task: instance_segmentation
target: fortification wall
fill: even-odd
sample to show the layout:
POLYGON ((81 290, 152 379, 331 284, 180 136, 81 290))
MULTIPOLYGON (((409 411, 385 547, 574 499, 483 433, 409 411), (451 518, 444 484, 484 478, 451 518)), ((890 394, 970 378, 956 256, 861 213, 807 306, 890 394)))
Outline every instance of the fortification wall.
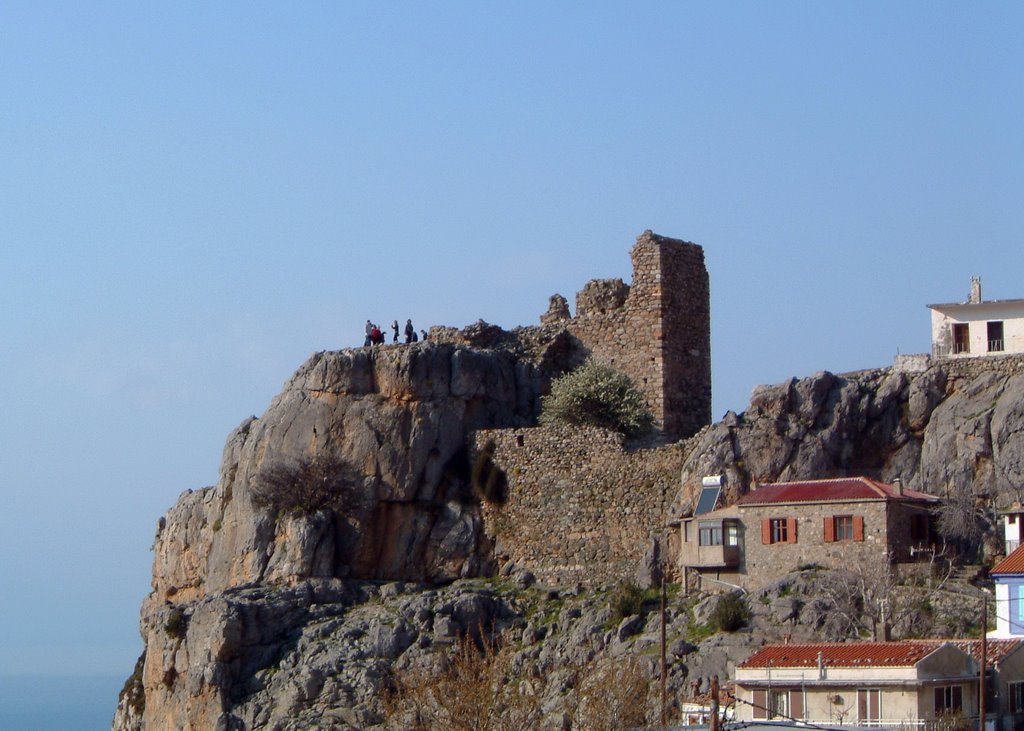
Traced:
MULTIPOLYGON (((563 323, 589 349, 594 357, 607 362, 631 377, 644 394, 658 424, 670 438, 686 438, 711 422, 710 298, 708 273, 705 266, 703 249, 698 245, 645 232, 638 237, 631 253, 634 280, 628 287, 620 280, 596 280, 589 283, 576 297, 577 315, 563 323)), ((556 301, 552 297, 552 307, 541 320, 548 323, 555 319, 556 301)))
POLYGON ((484 503, 485 533, 494 540, 499 567, 510 562, 529 570, 544 584, 563 586, 579 584, 589 587, 614 584, 633 574, 665 522, 665 514, 678 488, 679 472, 687 447, 682 443, 651 449, 625 451, 621 435, 594 428, 539 427, 526 429, 478 431, 474 437, 477 450, 492 439, 496 446, 494 461, 508 477, 508 500, 502 507, 484 503))

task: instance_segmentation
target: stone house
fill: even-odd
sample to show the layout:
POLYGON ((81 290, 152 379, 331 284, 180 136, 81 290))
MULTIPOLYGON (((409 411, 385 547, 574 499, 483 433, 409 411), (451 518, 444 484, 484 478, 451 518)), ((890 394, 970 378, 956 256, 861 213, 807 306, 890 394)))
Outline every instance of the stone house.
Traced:
POLYGON ((687 586, 696 578, 706 590, 727 584, 747 588, 809 564, 836 568, 854 562, 890 559, 896 562, 910 562, 929 555, 934 546, 934 529, 931 510, 939 501, 934 496, 862 477, 852 477, 772 484, 757 487, 729 507, 684 519, 681 523, 678 562, 687 586))
POLYGON ((982 301, 980 278, 972 278, 970 294, 966 303, 928 304, 931 311, 932 355, 938 357, 969 358, 994 354, 998 355, 1024 353, 1024 299, 982 301))

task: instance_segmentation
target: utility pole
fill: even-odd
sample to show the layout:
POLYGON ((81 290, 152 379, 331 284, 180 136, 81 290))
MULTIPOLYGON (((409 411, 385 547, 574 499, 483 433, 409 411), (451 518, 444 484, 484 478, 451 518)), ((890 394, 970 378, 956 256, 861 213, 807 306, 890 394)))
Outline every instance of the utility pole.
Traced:
POLYGON ((711 680, 710 723, 710 727, 709 731, 719 731, 719 678, 716 673, 711 680))
POLYGON ((986 686, 987 664, 987 595, 983 595, 982 628, 980 660, 979 705, 980 731, 985 731, 986 709, 986 686))
POLYGON ((665 573, 663 566, 661 575, 660 618, 661 623, 660 636, 660 670, 661 674, 660 681, 661 705, 661 724, 663 731, 667 728, 667 673, 666 650, 666 596, 665 573))

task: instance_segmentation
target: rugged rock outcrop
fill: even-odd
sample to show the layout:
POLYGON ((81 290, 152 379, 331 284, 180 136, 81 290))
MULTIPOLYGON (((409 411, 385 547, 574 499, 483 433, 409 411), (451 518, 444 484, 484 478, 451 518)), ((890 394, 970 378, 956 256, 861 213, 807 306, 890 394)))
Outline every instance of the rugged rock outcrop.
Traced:
MULTIPOLYGON (((213 729, 370 728, 381 719, 380 693, 393 671, 422 664, 463 634, 486 625, 518 632, 522 662, 536 663, 538 673, 553 680, 545 712, 557 722, 557 700, 581 665, 597 656, 650 656, 658 625, 647 610, 613 623, 606 595, 532 589, 528 565, 502 583, 471 581, 496 569, 472 488, 466 435, 474 429, 529 426, 549 376, 578 362, 582 351, 564 330, 548 326, 513 335, 481 323, 463 332, 432 331, 430 341, 416 345, 315 354, 293 377, 261 418, 245 420, 228 438, 217 486, 184 493, 158 525, 152 591, 141 611, 145 658, 122 694, 114 729, 213 729), (296 515, 265 503, 254 488, 267 466, 298 461, 324 454, 345 465, 359 499, 296 515)), ((757 482, 864 473, 934 493, 964 491, 1009 502, 1024 485, 1024 359, 1008 358, 979 363, 941 362, 918 374, 885 369, 842 375, 826 373, 755 390, 748 410, 702 430, 679 450, 684 483, 675 510, 686 513, 702 475, 726 473, 731 500, 757 482)), ((673 690, 680 692, 715 671, 721 674, 769 635, 766 627, 790 626, 789 632, 817 632, 826 607, 798 585, 751 602, 758 633, 714 637, 697 646, 708 608, 676 603, 669 613, 673 690)), ((645 575, 657 568, 651 560, 639 568, 645 575)))

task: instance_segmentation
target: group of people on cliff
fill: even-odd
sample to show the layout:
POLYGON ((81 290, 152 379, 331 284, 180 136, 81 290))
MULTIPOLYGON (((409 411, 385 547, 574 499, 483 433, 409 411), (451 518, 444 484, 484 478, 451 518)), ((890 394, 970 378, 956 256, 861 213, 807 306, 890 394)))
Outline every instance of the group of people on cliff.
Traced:
MULTIPOLYGON (((383 345, 386 341, 386 337, 384 332, 378 325, 367 319, 365 327, 365 336, 364 347, 375 345, 383 345)), ((404 329, 405 344, 417 342, 420 338, 415 329, 410 319, 407 319, 404 329)), ((394 320, 391 326, 393 333, 393 343, 399 343, 399 337, 400 333, 398 320, 394 320)), ((427 332, 422 329, 422 339, 427 340, 427 332)))

